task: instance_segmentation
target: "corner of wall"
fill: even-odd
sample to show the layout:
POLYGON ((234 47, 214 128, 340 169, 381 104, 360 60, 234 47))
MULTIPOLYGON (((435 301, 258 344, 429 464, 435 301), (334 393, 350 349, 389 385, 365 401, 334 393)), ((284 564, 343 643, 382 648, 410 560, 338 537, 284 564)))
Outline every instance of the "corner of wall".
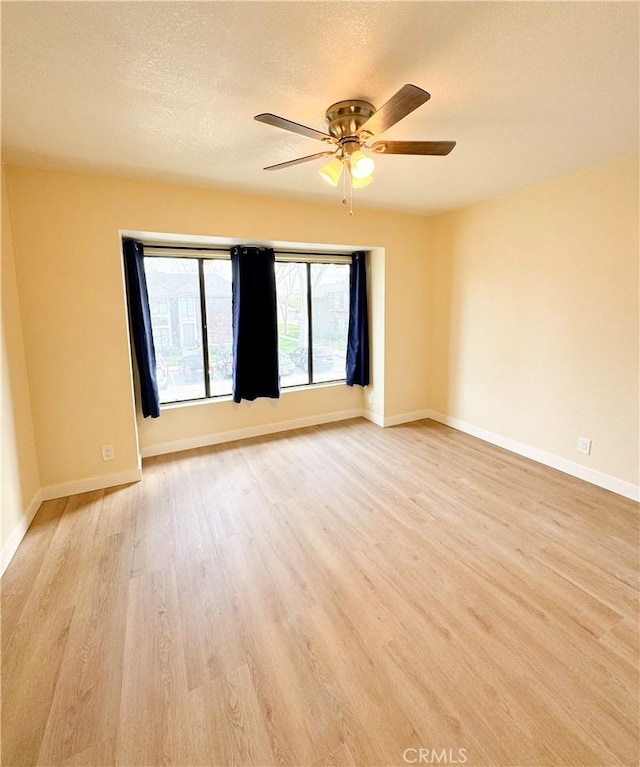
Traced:
POLYGON ((41 502, 40 482, 23 339, 21 316, 14 260, 10 208, 3 165, 1 178, 2 254, 1 274, 2 304, 1 335, 2 373, 1 379, 2 423, 1 464, 2 468, 1 553, 0 557, 1 573, 5 570, 30 524, 41 502))

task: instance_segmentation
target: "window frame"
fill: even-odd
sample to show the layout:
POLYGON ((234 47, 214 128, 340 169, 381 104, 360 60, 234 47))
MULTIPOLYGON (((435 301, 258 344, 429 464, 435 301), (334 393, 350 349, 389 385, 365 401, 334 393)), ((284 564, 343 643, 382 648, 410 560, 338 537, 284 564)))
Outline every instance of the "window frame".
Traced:
MULTIPOLYGON (((204 262, 217 260, 230 261, 230 250, 233 244, 226 247, 203 247, 177 244, 167 245, 143 242, 144 258, 183 258, 196 260, 198 275, 205 393, 204 397, 194 397, 160 403, 160 409, 178 407, 191 404, 229 400, 232 395, 228 393, 222 394, 212 394, 210 366, 208 323, 206 304, 204 262)), ((311 273, 311 264, 332 264, 351 265, 352 253, 339 252, 295 251, 273 249, 276 263, 286 262, 304 264, 306 268, 307 345, 308 351, 307 363, 308 383, 281 386, 282 391, 288 391, 322 386, 346 384, 346 369, 342 378, 315 382, 313 374, 313 307, 311 273)), ((197 331, 198 319, 196 312, 192 318, 197 331)))

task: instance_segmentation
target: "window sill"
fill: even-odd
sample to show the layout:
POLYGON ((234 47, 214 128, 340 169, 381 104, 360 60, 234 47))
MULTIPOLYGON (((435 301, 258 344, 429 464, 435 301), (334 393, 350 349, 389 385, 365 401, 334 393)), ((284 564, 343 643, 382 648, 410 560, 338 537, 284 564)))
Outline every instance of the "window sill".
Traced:
MULTIPOLYGON (((222 395, 222 396, 192 400, 186 400, 177 402, 165 403, 160 405, 161 412, 165 410, 173 410, 197 406, 208 405, 226 402, 233 402, 232 395, 222 395)), ((297 386, 287 387, 281 390, 280 399, 289 393, 342 386, 346 386, 346 380, 340 380, 338 381, 321 382, 314 384, 309 384, 297 386)), ((243 400, 241 404, 250 404, 243 400)))

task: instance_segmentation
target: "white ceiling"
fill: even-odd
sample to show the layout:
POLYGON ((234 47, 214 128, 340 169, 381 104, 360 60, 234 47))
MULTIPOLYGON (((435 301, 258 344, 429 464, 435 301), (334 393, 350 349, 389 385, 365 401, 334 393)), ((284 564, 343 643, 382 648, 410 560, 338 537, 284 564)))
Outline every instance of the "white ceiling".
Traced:
POLYGON ((383 135, 390 140, 456 140, 459 144, 448 157, 378 157, 374 184, 355 192, 357 203, 421 212, 443 210, 637 153, 639 86, 639 4, 635 2, 215 2, 2 2, 2 121, 3 161, 46 167, 79 168, 340 203, 341 193, 325 184, 317 174, 321 160, 277 171, 263 171, 264 166, 324 150, 323 143, 253 121, 253 115, 269 111, 325 132, 324 112, 331 103, 348 98, 365 98, 379 107, 404 83, 413 83, 429 91, 432 99, 383 135))

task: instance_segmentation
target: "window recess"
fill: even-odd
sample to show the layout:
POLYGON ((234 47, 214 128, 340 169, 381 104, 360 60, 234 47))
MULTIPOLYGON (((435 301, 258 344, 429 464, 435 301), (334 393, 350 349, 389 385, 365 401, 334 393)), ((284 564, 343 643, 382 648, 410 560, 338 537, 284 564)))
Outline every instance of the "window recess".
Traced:
MULTIPOLYGON (((161 405, 226 396, 231 394, 233 368, 231 275, 229 247, 191 246, 150 244, 143 247, 151 313, 161 405)), ((282 389, 319 383, 345 381, 349 302, 350 254, 284 250, 275 250, 279 370, 282 389)))

